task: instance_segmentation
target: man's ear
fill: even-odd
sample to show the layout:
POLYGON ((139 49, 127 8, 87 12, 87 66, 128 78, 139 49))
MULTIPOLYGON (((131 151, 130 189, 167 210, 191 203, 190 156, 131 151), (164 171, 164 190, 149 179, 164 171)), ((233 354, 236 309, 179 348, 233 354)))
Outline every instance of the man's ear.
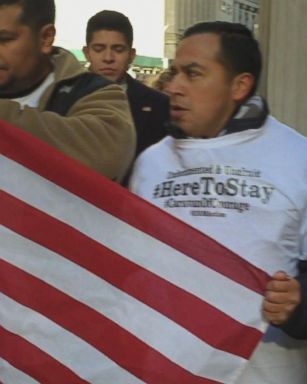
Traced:
POLYGON ((130 64, 133 62, 136 56, 136 50, 135 48, 131 48, 130 52, 129 63, 130 64))
POLYGON ((47 55, 51 53, 55 36, 56 32, 55 27, 53 24, 48 24, 44 26, 43 26, 40 32, 41 46, 41 52, 47 55))
POLYGON ((251 73, 245 72, 236 76, 233 80, 232 90, 233 100, 238 102, 242 102, 243 101, 247 98, 251 91, 255 83, 255 81, 254 77, 251 73))
POLYGON ((89 51, 89 50, 88 46, 83 46, 82 50, 85 57, 88 62, 90 62, 89 51))

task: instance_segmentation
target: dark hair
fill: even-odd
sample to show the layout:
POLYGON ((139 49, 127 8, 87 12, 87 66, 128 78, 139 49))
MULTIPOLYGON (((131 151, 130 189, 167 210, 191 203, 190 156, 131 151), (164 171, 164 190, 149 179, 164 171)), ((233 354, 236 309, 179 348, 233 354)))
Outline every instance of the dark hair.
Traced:
POLYGON ((260 49, 258 43, 253 34, 247 27, 239 23, 234 23, 218 21, 213 22, 201 22, 190 27, 184 32, 182 39, 184 39, 192 35, 206 33, 213 33, 220 36, 221 50, 218 59, 233 76, 245 72, 251 73, 256 81, 251 91, 249 96, 254 94, 258 85, 262 67, 262 59, 260 49))
POLYGON ((0 0, 0 6, 6 6, 17 5, 22 8, 22 13, 20 21, 22 24, 27 25, 34 31, 40 30, 44 25, 51 24, 55 24, 55 5, 54 0, 0 0))
POLYGON ((97 13, 88 20, 86 31, 86 44, 88 45, 92 39, 93 33, 97 31, 102 30, 116 31, 122 33, 125 37, 126 41, 130 48, 132 47, 133 39, 133 29, 131 24, 128 18, 123 14, 119 12, 108 10, 104 10, 97 13))

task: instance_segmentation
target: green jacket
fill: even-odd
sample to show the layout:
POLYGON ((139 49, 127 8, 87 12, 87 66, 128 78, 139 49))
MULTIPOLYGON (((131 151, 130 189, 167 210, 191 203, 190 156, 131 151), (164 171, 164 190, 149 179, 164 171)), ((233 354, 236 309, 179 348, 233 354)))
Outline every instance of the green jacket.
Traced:
POLYGON ((69 94, 71 88, 67 84, 72 84, 75 78, 77 80, 87 72, 70 52, 60 48, 55 48, 51 58, 54 64, 55 82, 48 87, 41 97, 38 108, 24 107, 23 110, 17 102, 6 99, 0 99, 0 118, 32 134, 66 154, 113 180, 121 181, 125 174, 133 158, 135 150, 135 131, 126 95, 120 86, 113 84, 102 85, 97 90, 91 91, 78 99, 72 98, 72 103, 64 114, 58 113, 48 107, 52 98, 62 91, 69 94))

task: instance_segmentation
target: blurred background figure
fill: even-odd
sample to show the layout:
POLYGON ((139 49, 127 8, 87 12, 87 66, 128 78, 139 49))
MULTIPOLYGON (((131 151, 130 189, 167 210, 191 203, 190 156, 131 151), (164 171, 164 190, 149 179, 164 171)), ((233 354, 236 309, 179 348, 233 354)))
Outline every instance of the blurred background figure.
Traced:
POLYGON ((168 86, 171 80, 171 74, 169 70, 168 69, 163 71, 155 78, 154 78, 151 84, 152 88, 153 88, 168 95, 169 95, 168 88, 168 86))

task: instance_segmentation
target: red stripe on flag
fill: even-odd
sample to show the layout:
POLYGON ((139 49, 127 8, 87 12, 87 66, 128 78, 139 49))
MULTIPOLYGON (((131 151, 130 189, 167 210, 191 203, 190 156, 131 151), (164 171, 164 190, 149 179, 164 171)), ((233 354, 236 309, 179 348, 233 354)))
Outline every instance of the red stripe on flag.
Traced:
POLYGON ((25 166, 38 174, 98 207, 178 250, 201 263, 256 292, 262 294, 269 279, 268 274, 249 263, 231 251, 207 236, 138 197, 86 167, 71 159, 32 136, 15 127, 3 122, 0 126, 0 152, 9 158, 25 166), (187 239, 194 239, 188 242, 187 239))
POLYGON ((40 313, 81 338, 109 357, 120 366, 129 371, 134 375, 149 384, 217 384, 217 382, 196 376, 176 364, 104 316, 87 306, 40 280, 4 261, 0 261, 0 284, 3 292, 14 300, 40 313))
POLYGON ((79 384, 89 384, 89 382, 82 379, 69 369, 35 346, 19 336, 14 334, 0 326, 0 337, 1 343, 0 354, 3 359, 20 371, 24 372, 29 376, 38 381, 45 384, 66 384, 70 383, 79 384))
POLYGON ((1 224, 29 239, 57 253, 78 264, 122 290, 163 314, 185 328, 210 345, 214 347, 242 357, 248 359, 253 351, 263 333, 251 327, 245 326, 193 295, 181 289, 141 267, 120 256, 64 223, 57 220, 13 197, 0 191, 1 224), (237 343, 238 339, 244 340, 244 343, 237 343))

